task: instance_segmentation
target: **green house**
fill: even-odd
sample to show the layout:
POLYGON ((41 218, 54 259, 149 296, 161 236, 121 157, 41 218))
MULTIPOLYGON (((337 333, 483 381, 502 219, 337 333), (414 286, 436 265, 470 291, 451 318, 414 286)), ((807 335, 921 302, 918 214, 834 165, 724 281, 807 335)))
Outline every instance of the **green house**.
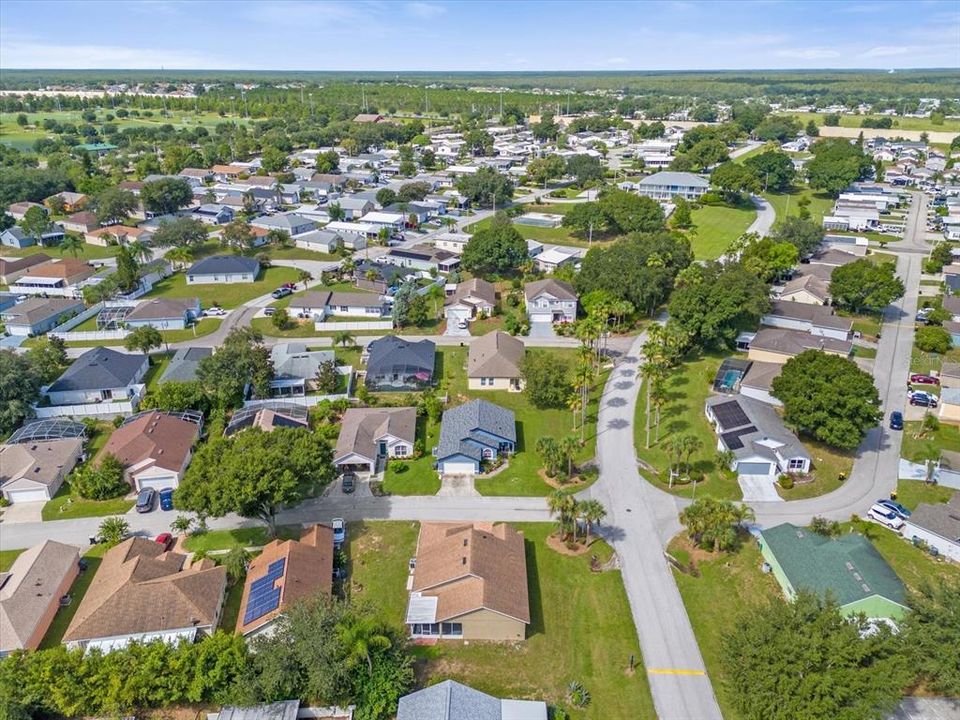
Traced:
POLYGON ((849 616, 860 612, 871 618, 901 619, 906 611, 906 590, 901 580, 868 540, 861 535, 852 533, 834 539, 823 536, 804 528, 785 523, 761 532, 760 541, 761 552, 788 599, 792 599, 800 589, 824 595, 829 592, 838 603, 843 614, 849 616))

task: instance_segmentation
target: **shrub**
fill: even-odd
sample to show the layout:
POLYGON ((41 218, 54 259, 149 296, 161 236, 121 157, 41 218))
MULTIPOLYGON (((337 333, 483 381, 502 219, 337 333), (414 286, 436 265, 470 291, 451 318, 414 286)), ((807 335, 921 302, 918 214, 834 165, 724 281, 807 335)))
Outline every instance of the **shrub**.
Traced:
POLYGON ((915 334, 915 344, 917 348, 925 352, 929 352, 941 354, 947 353, 952 347, 952 340, 950 335, 944 328, 936 326, 926 326, 918 329, 915 334))
POLYGON ((816 515, 810 522, 809 529, 817 534, 829 537, 838 537, 841 533, 841 529, 840 524, 836 521, 831 521, 825 518, 816 515))
POLYGON ((395 473, 400 474, 406 472, 409 468, 409 464, 401 460, 392 460, 389 465, 391 471, 395 473))
POLYGON ((781 474, 778 481, 781 487, 786 490, 792 489, 794 486, 794 480, 792 476, 788 474, 781 474))

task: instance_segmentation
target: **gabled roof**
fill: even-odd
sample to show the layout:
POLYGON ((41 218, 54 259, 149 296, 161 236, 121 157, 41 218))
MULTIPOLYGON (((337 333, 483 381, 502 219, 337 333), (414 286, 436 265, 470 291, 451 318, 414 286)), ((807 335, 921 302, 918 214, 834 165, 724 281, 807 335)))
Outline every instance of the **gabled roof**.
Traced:
POLYGON ((777 353, 794 356, 810 349, 849 355, 854 345, 849 341, 814 335, 803 331, 778 328, 762 327, 750 342, 750 348, 777 353))
POLYGON ((773 554, 790 583, 796 590, 805 589, 822 595, 830 591, 841 607, 877 595, 901 605, 906 605, 906 591, 901 580, 869 541, 860 534, 849 533, 833 539, 790 524, 785 523, 762 531, 762 541, 773 554))
POLYGON ((187 275, 200 275, 258 273, 260 265, 258 259, 235 255, 216 255, 202 259, 191 266, 187 271, 187 275))
POLYGON ((412 408, 348 408, 341 419, 341 427, 334 454, 334 463, 350 455, 356 455, 374 461, 378 455, 377 442, 387 435, 406 441, 412 446, 415 442, 416 426, 416 410, 412 408))
POLYGON ((565 282, 550 278, 527 283, 524 288, 524 292, 525 296, 528 301, 534 299, 540 295, 545 293, 559 300, 577 300, 577 296, 571 285, 565 282))
POLYGON ((84 353, 48 388, 48 392, 60 392, 82 390, 96 390, 126 387, 138 381, 140 371, 148 357, 142 354, 123 353, 102 347, 96 347, 84 353))
POLYGON ((479 434, 484 433, 515 443, 516 437, 515 417, 513 411, 484 400, 477 399, 443 412, 439 440, 436 453, 439 460, 458 454, 473 458, 479 462, 482 458, 481 445, 490 447, 490 442, 479 434))
POLYGON ((787 296, 804 290, 819 300, 826 302, 830 297, 829 288, 829 281, 812 274, 808 274, 793 278, 784 285, 781 296, 787 296))
POLYGON ((519 378, 521 373, 520 367, 525 354, 525 347, 522 341, 499 330, 495 330, 473 341, 469 346, 468 367, 468 377, 519 378))
POLYGON ((770 405, 743 395, 729 396, 714 396, 707 399, 706 405, 717 420, 721 439, 726 447, 733 452, 738 459, 760 455, 775 462, 779 461, 777 454, 786 459, 795 458, 810 458, 809 453, 796 436, 784 424, 776 410, 770 405))
POLYGON ((463 524, 426 522, 421 524, 412 589, 416 593, 437 598, 435 622, 445 622, 479 609, 487 609, 525 623, 530 623, 526 561, 523 535, 506 524, 472 523, 463 524))
POLYGON ((246 634, 270 622, 296 602, 319 592, 330 595, 332 587, 333 559, 333 530, 329 526, 317 524, 304 531, 299 540, 273 540, 263 548, 262 552, 249 563, 237 622, 236 631, 241 634, 246 634), (258 600, 253 587, 257 581, 268 575, 269 568, 280 560, 284 560, 282 571, 271 584, 271 588, 280 590, 277 606, 258 615, 251 602, 251 592, 255 594, 254 601, 258 600))
POLYGON ((692 173, 682 172, 665 171, 653 174, 640 180, 638 185, 661 186, 686 186, 700 188, 705 188, 709 187, 709 182, 704 178, 692 173))
POLYGON ((26 324, 31 325, 66 312, 83 306, 82 301, 68 298, 52 298, 32 297, 1 313, 7 324, 26 324))
POLYGON ((8 572, 0 574, 0 654, 24 648, 52 604, 60 600, 58 592, 62 583, 79 561, 79 548, 50 540, 26 550, 15 559, 8 572))
POLYGON ((853 323, 852 319, 834 315, 832 309, 826 306, 810 304, 787 300, 778 300, 771 303, 771 307, 766 316, 801 320, 809 322, 814 326, 832 328, 851 332, 853 323))
POLYGON ((211 627, 216 620, 226 585, 226 570, 205 560, 185 568, 186 555, 166 551, 159 543, 143 537, 133 537, 108 550, 63 639, 69 642, 199 627, 211 627))
POLYGON ((445 300, 445 305, 453 305, 465 300, 467 298, 476 298, 491 306, 496 306, 496 290, 493 284, 481 278, 473 278, 457 284, 454 294, 445 300))
POLYGON ((275 371, 275 379, 298 379, 311 380, 315 377, 320 365, 335 359, 334 352, 330 350, 308 350, 307 345, 299 342, 277 343, 271 350, 271 358, 275 371))
POLYGON ((91 275, 95 269, 86 262, 70 258, 58 259, 32 266, 22 277, 32 277, 54 278, 68 280, 83 275, 91 275))
POLYGON ((199 298, 167 298, 161 297, 148 299, 141 302, 126 315, 125 320, 150 320, 183 319, 188 311, 194 311, 200 306, 199 298))
POLYGON ((214 349, 203 347, 188 347, 177 350, 160 379, 160 383, 169 381, 188 382, 197 380, 196 374, 200 361, 204 358, 212 355, 214 349))
POLYGON ((155 410, 135 416, 114 431, 101 451, 102 455, 113 454, 125 468, 145 469, 151 465, 174 471, 180 471, 200 433, 200 425, 177 415, 155 410))
POLYGON ((388 335, 377 339, 368 344, 367 374, 374 377, 386 372, 392 372, 393 368, 401 366, 411 369, 417 369, 432 376, 435 364, 436 346, 431 340, 424 340, 413 342, 392 335, 388 335))
MULTIPOLYGON (((956 544, 960 544, 960 492, 955 492, 947 503, 935 504, 922 503, 914 510, 909 519, 910 524, 927 530, 951 541, 956 544)), ((945 464, 941 462, 941 468, 945 464)))
POLYGON ((20 479, 24 479, 50 487, 59 482, 73 467, 83 448, 83 438, 76 437, 0 445, 0 486, 20 479))

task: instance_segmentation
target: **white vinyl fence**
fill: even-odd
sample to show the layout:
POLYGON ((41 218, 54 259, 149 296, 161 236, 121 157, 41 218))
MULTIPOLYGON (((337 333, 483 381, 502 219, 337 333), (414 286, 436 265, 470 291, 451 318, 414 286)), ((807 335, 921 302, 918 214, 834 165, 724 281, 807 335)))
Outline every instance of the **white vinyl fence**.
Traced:
POLYGON ((393 329, 393 323, 389 320, 384 321, 368 321, 346 322, 325 322, 321 321, 315 322, 315 330, 319 332, 354 331, 368 330, 379 331, 388 331, 393 329))

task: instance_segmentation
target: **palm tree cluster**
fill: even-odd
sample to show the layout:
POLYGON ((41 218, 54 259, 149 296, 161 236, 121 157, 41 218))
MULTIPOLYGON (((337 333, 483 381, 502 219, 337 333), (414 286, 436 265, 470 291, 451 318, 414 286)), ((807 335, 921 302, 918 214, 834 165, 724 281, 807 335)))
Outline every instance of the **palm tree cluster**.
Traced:
POLYGON ((703 450, 704 444, 701 438, 692 434, 684 434, 680 435, 667 437, 662 444, 663 450, 667 454, 669 463, 669 486, 672 487, 674 478, 680 475, 685 469, 687 476, 691 476, 691 457, 703 450))
POLYGON ((548 502, 551 515, 557 516, 558 534, 561 539, 576 542, 578 538, 580 522, 584 524, 585 532, 582 542, 586 544, 590 544, 592 527, 599 524, 607 514, 602 503, 598 500, 591 498, 579 501, 572 495, 558 490, 551 495, 548 502))
POLYGON ((687 529, 687 533, 696 544, 711 551, 729 551, 736 548, 741 526, 755 517, 753 510, 748 506, 710 497, 703 497, 684 509, 680 515, 680 521, 687 529))
POLYGON ((558 440, 549 436, 540 437, 536 443, 536 450, 544 462, 546 475, 565 481, 573 474, 573 459, 581 443, 575 436, 569 435, 558 440))
POLYGON ((669 372, 680 361, 687 344, 687 337, 673 325, 653 324, 648 331, 648 339, 643 348, 642 361, 639 370, 640 377, 646 384, 646 449, 650 448, 651 414, 655 409, 656 441, 659 442, 660 413, 666 401, 665 382, 669 372))

